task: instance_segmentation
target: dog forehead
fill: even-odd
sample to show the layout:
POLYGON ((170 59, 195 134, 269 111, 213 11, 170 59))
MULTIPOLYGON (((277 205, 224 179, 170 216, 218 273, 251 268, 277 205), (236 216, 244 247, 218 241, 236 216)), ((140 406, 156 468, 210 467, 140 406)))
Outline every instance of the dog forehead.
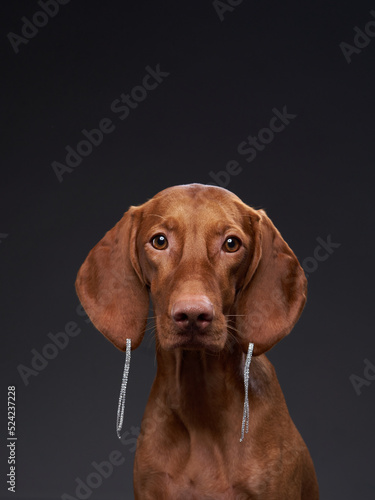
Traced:
POLYGON ((143 220, 152 224, 156 222, 160 222, 173 228, 173 226, 182 224, 187 228, 199 230, 209 229, 213 226, 234 224, 243 225, 244 211, 245 204, 234 194, 222 188, 197 184, 190 184, 168 188, 160 192, 142 206, 143 210, 143 220))
POLYGON ((221 198, 226 199, 231 198, 236 200, 241 201, 235 194, 228 190, 224 188, 218 186, 201 184, 199 183, 192 183, 190 184, 178 185, 169 187, 163 190, 156 194, 153 198, 154 199, 161 197, 184 195, 189 196, 193 198, 197 197, 202 196, 220 199, 221 198))

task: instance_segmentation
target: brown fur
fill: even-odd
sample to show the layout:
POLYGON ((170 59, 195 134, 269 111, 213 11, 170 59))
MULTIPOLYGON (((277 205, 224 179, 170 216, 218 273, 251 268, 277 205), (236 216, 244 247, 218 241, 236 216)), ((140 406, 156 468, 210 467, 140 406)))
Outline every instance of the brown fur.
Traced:
POLYGON ((126 337, 132 339, 132 348, 138 347, 144 335, 150 293, 154 306, 156 321, 157 373, 146 408, 138 441, 134 470, 135 500, 318 500, 319 494, 314 468, 308 451, 290 417, 273 368, 264 353, 291 331, 302 311, 306 298, 306 279, 297 259, 263 210, 253 210, 228 190, 216 187, 192 184, 165 189, 140 207, 131 207, 121 220, 92 250, 78 273, 76 285, 78 296, 95 326, 120 349, 125 350, 126 337), (243 442, 239 443, 244 397, 243 366, 249 341, 255 344, 250 373, 249 401, 250 407, 250 426, 243 442), (201 329, 193 321, 183 330, 173 311, 181 304, 189 311, 202 308, 213 314, 201 329), (228 236, 237 237, 242 243, 237 252, 224 252, 223 244, 228 236), (150 244, 154 236, 161 233, 167 237, 169 246, 161 251, 150 244))

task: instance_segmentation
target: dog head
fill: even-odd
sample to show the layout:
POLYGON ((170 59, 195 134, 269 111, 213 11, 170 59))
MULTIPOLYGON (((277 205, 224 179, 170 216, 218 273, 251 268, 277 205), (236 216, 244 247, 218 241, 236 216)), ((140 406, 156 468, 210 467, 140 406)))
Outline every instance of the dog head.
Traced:
POLYGON ((144 335, 150 295, 155 309, 157 339, 162 349, 205 349, 215 352, 221 351, 234 336, 245 352, 250 341, 254 343, 254 356, 263 353, 290 332, 302 311, 306 298, 306 281, 303 271, 294 254, 263 210, 255 210, 245 204, 231 192, 219 187, 191 184, 165 189, 141 206, 130 208, 118 222, 91 251, 79 271, 76 282, 77 292, 83 306, 95 326, 120 349, 124 350, 126 338, 131 338, 133 349, 139 345, 144 335))

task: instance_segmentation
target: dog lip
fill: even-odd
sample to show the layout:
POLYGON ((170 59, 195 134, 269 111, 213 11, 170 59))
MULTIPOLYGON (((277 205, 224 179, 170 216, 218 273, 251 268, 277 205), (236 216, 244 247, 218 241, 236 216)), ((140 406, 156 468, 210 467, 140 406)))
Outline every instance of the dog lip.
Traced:
POLYGON ((182 341, 183 342, 177 342, 173 344, 170 348, 170 350, 180 349, 193 351, 204 350, 212 352, 218 352, 222 350, 221 345, 212 343, 206 343, 198 341, 190 341, 186 342, 182 341))
POLYGON ((202 349, 217 352, 221 350, 223 342, 223 337, 213 336, 212 333, 199 333, 193 330, 188 332, 179 332, 174 335, 169 347, 171 350, 180 348, 190 350, 198 350, 202 349))

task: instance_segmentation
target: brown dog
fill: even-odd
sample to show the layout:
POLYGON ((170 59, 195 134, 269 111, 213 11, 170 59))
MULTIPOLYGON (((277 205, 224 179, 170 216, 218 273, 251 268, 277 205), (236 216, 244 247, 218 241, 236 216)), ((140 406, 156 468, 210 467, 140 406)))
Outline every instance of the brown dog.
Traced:
POLYGON ((191 184, 166 189, 141 206, 130 208, 116 225, 92 250, 78 273, 76 288, 82 304, 95 326, 122 351, 127 338, 131 339, 133 349, 138 347, 144 336, 150 293, 156 316, 157 373, 146 408, 136 452, 134 472, 134 487, 136 500, 246 500, 317 500, 319 496, 315 471, 308 450, 290 417, 272 365, 263 353, 288 334, 301 314, 306 298, 306 279, 297 259, 264 211, 250 208, 231 192, 218 187, 191 184), (243 443, 240 438, 244 399, 244 359, 250 342, 254 343, 254 356, 250 370, 249 396, 250 426, 243 443))

